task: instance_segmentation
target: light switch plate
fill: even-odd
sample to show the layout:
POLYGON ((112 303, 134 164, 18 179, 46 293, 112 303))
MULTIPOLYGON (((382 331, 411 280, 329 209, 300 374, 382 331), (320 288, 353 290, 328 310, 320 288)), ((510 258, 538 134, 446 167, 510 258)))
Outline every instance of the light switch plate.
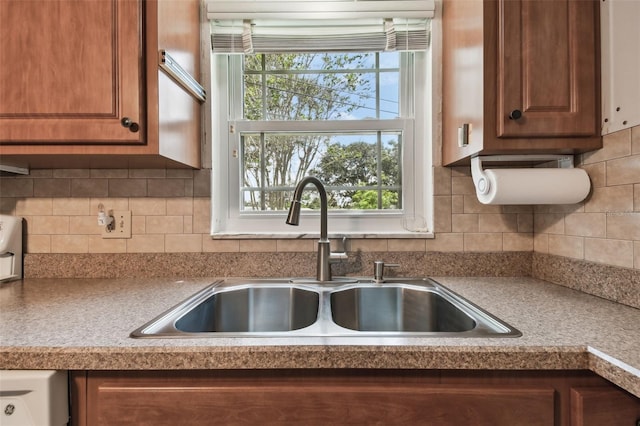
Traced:
POLYGON ((114 230, 109 230, 106 226, 102 228, 102 239, 126 239, 131 238, 131 228, 132 216, 131 211, 113 211, 114 223, 114 230))

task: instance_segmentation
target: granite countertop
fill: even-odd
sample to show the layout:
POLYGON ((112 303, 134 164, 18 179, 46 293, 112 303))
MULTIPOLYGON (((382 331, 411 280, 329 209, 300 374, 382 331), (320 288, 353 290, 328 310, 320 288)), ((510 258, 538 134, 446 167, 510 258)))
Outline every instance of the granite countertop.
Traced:
POLYGON ((520 330, 524 336, 517 338, 396 338, 340 337, 156 339, 131 339, 130 332, 212 282, 213 278, 181 280, 163 279, 32 279, 0 284, 0 369, 138 370, 147 369, 328 368, 491 369, 589 369, 640 397, 640 310, 622 305, 532 278, 487 278, 435 277, 437 281, 520 330))

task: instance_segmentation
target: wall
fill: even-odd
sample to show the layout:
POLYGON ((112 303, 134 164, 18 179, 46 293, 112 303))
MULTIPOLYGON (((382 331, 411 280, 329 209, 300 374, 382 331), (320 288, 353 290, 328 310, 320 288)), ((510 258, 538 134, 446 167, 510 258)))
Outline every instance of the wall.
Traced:
POLYGON ((121 253, 183 251, 203 251, 203 237, 208 231, 209 203, 209 173, 205 171, 177 170, 69 169, 53 170, 32 170, 30 176, 0 179, 0 211, 5 214, 13 214, 25 217, 27 226, 26 252, 31 253, 121 253), (107 209, 132 211, 132 239, 102 239, 97 222, 97 207, 102 202, 107 209))
MULTIPOLYGON (((175 170, 130 170, 84 169, 48 170, 33 170, 28 177, 3 177, 0 181, 0 212, 25 217, 27 225, 27 253, 118 253, 191 252, 310 252, 315 250, 315 240, 212 240, 209 235, 210 204, 208 171, 175 170), (102 202, 107 209, 132 210, 132 239, 102 239, 97 222, 97 205, 102 202)), ((437 235, 435 239, 365 239, 351 241, 350 250, 375 251, 407 251, 416 252, 435 251, 454 252, 531 251, 533 247, 533 213, 531 207, 517 208, 480 205, 473 194, 473 186, 468 171, 462 168, 453 169, 437 167, 435 171, 435 228, 437 235)))
MULTIPOLYGON (((25 216, 27 225, 26 249, 28 253, 128 253, 213 252, 311 252, 315 250, 314 240, 212 240, 209 236, 210 204, 209 171, 173 170, 84 169, 50 170, 32 170, 31 175, 22 177, 3 177, 0 181, 0 213, 25 216), (133 214, 132 239, 102 239, 96 217, 98 203, 103 203, 108 209, 131 210, 133 214)), ((350 249, 374 252, 498 252, 532 251, 640 270, 640 126, 605 136, 604 149, 579 156, 580 166, 587 170, 593 181, 593 193, 585 202, 574 206, 484 206, 477 201, 468 167, 454 168, 434 167, 436 239, 372 239, 352 241, 350 249)))
POLYGON ((544 253, 620 267, 640 269, 640 126, 607 135, 603 138, 603 149, 579 156, 579 167, 587 170, 592 182, 592 193, 582 204, 567 206, 536 206, 534 213, 534 252, 544 253))
MULTIPOLYGON (((79 169, 51 170, 43 169, 22 177, 1 177, 0 182, 0 213, 25 217, 27 226, 26 252, 31 253, 159 253, 186 252, 197 253, 236 252, 311 252, 315 250, 315 240, 212 240, 209 235, 210 207, 210 171, 172 170, 79 169), (102 239, 97 224, 97 205, 102 202, 108 209, 133 211, 132 239, 102 239)), ((587 170, 593 182, 593 192, 585 202, 569 206, 485 206, 477 201, 468 167, 448 168, 438 166, 434 167, 435 195, 435 239, 364 239, 351 241, 350 250, 368 252, 537 252, 640 270, 640 126, 605 136, 603 149, 579 156, 579 165, 587 170)))

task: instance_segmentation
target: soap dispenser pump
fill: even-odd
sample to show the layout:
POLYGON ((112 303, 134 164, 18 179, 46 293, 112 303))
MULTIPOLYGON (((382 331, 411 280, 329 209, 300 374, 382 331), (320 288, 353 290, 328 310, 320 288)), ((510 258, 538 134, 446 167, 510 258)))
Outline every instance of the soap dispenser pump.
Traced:
POLYGON ((0 215, 0 282, 22 279, 23 273, 23 258, 22 235, 22 218, 6 215, 0 215))

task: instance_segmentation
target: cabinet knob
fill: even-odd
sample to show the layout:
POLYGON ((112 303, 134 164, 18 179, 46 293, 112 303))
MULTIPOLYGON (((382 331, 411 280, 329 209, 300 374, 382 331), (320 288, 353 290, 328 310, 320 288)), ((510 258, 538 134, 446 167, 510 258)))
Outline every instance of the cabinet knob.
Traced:
POLYGON ((123 117, 121 121, 122 126, 128 128, 129 128, 130 131, 135 133, 139 131, 139 124, 134 122, 128 117, 123 117))
POLYGON ((511 111, 509 115, 509 119, 513 120, 517 120, 521 118, 522 116, 522 111, 516 109, 512 111, 511 111))

